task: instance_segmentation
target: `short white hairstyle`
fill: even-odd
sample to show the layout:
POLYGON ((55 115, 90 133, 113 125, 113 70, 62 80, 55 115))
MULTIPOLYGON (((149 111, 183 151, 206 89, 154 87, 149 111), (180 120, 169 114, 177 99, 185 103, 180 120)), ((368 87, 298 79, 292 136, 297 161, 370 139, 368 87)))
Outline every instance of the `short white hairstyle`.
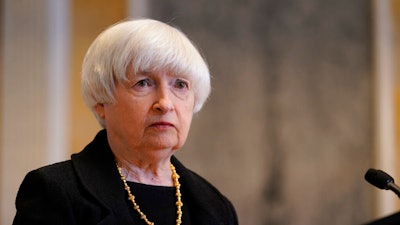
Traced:
POLYGON ((209 70, 207 64, 199 51, 183 32, 172 26, 162 22, 150 19, 137 19, 131 20, 123 21, 112 26, 101 33, 94 41, 89 48, 83 61, 81 79, 82 90, 83 98, 87 106, 92 110, 100 124, 104 127, 104 120, 95 112, 95 106, 99 103, 113 103, 114 97, 115 82, 122 82, 127 80, 127 69, 130 65, 134 74, 143 71, 155 71, 164 69, 183 76, 191 81, 195 99, 195 103, 193 111, 195 113, 200 110, 210 94, 211 87, 209 70))

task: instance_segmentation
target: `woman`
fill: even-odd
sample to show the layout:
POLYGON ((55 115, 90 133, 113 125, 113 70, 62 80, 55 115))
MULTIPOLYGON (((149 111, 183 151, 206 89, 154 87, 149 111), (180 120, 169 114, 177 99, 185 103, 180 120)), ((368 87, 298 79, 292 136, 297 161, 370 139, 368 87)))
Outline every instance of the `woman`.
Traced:
POLYGON ((177 29, 158 21, 147 19, 141 19, 122 22, 109 28, 99 35, 88 50, 83 63, 82 76, 82 89, 84 100, 104 128, 80 153, 72 155, 71 160, 52 165, 30 172, 25 178, 18 193, 16 201, 17 212, 13 224, 80 224, 84 225, 97 224, 152 224, 171 225, 175 224, 232 225, 238 224, 234 208, 228 199, 204 179, 184 167, 173 155, 185 143, 193 115, 201 109, 210 92, 210 77, 207 65, 197 50, 184 34, 177 29))

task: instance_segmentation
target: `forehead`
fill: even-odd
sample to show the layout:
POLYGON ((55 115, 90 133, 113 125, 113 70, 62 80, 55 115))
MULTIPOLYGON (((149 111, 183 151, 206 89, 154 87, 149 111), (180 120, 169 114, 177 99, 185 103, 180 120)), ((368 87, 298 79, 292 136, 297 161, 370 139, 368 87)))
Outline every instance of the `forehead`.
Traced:
POLYGON ((165 76, 171 77, 182 78, 190 80, 191 76, 187 73, 174 70, 170 68, 150 69, 141 69, 135 72, 131 65, 127 70, 126 74, 126 78, 129 80, 133 79, 137 77, 144 76, 157 78, 158 77, 165 76))

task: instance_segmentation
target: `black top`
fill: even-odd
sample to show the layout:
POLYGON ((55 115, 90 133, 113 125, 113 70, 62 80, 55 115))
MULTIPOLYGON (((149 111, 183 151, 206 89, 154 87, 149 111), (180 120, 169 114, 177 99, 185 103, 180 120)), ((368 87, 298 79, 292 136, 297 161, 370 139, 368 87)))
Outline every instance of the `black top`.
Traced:
MULTIPOLYGON (((177 208, 175 204, 177 200, 176 195, 176 187, 170 187, 149 185, 133 182, 127 182, 127 183, 131 190, 131 193, 135 196, 135 200, 138 205, 143 213, 147 216, 148 220, 156 224, 165 225, 176 225, 177 213, 177 208)), ((132 213, 134 218, 135 224, 146 224, 143 219, 141 219, 138 212, 133 209, 133 204, 129 199, 127 204, 132 206, 132 213)), ((186 211, 185 202, 181 210, 183 211, 182 218, 182 224, 190 224, 189 213, 187 209, 186 211)), ((182 196, 182 201, 184 201, 184 196, 182 196)))

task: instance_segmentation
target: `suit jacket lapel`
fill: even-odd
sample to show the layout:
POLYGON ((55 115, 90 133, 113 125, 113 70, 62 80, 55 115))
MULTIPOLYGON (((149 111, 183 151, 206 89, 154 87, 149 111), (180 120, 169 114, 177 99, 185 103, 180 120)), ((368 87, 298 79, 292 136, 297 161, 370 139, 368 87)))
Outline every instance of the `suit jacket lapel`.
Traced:
POLYGON ((123 221, 133 223, 133 221, 128 207, 127 206, 125 192, 114 161, 114 157, 108 144, 106 131, 102 130, 97 135, 93 141, 85 147, 85 149, 81 152, 72 156, 72 162, 77 174, 78 178, 87 191, 103 205, 107 209, 114 212, 110 214, 107 219, 111 221, 114 220, 114 223, 119 224, 123 221))

